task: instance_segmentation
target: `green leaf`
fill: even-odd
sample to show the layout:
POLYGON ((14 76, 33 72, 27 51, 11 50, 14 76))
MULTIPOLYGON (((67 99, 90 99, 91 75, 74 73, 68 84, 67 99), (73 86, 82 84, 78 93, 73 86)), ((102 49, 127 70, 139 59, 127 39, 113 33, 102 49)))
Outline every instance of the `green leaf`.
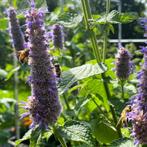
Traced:
POLYGON ((37 145, 38 143, 38 145, 41 144, 42 140, 42 134, 41 130, 37 127, 35 128, 34 128, 31 134, 30 142, 30 146, 33 147, 39 147, 37 145))
POLYGON ((83 79, 99 74, 103 73, 108 69, 102 64, 97 65, 99 64, 92 65, 94 64, 87 64, 77 67, 71 69, 62 73, 61 78, 61 82, 59 84, 59 93, 62 94, 66 91, 76 82, 83 79))
POLYGON ((93 135, 95 136, 98 142, 105 143, 110 143, 114 140, 118 139, 118 134, 116 129, 110 124, 103 122, 98 122, 98 120, 94 119, 94 121, 93 119, 91 123, 92 125, 93 135))
POLYGON ((11 98, 2 98, 4 99, 0 99, 0 106, 1 104, 7 106, 5 107, 10 108, 10 104, 15 104, 16 102, 16 100, 11 98))
POLYGON ((134 145, 133 141, 127 138, 122 138, 124 139, 120 139, 113 142, 109 147, 134 147, 134 145))
POLYGON ((9 132, 5 130, 1 130, 0 133, 0 145, 5 146, 5 145, 10 137, 10 133, 9 132))
POLYGON ((0 30, 4 30, 8 29, 8 18, 1 18, 0 21, 0 30))
POLYGON ((60 128, 54 126, 53 130, 54 132, 55 137, 56 137, 62 146, 63 147, 67 147, 65 140, 62 136, 62 134, 60 134, 58 129, 60 128))
POLYGON ((31 129, 27 132, 26 132, 22 139, 20 139, 15 142, 16 143, 16 147, 17 146, 24 141, 30 139, 32 134, 33 129, 31 129))
POLYGON ((113 10, 107 15, 106 14, 101 17, 102 18, 96 19, 98 20, 94 23, 101 24, 105 24, 109 23, 113 24, 122 23, 129 23, 137 19, 138 17, 137 13, 134 12, 122 13, 117 12, 119 11, 113 10))
POLYGON ((13 74, 19 70, 20 68, 20 66, 19 66, 15 68, 10 71, 6 77, 6 81, 10 79, 13 75, 13 74))
POLYGON ((118 16, 119 12, 115 10, 111 11, 107 16, 106 14, 96 21, 100 24, 105 24, 109 22, 110 23, 119 23, 117 21, 113 21, 113 19, 117 14, 118 16))
POLYGON ((108 112, 109 112, 110 109, 108 99, 107 101, 107 96, 104 88, 103 81, 104 80, 93 78, 95 79, 90 79, 85 82, 79 92, 79 96, 87 97, 89 95, 94 94, 92 95, 97 95, 97 99, 98 99, 103 102, 104 103, 102 103, 104 107, 105 107, 108 112))
POLYGON ((46 132, 42 135, 43 140, 44 139, 46 139, 47 142, 48 140, 51 136, 53 133, 53 132, 54 131, 50 130, 46 132))
POLYGON ((43 133, 40 133, 39 137, 38 137, 37 141, 34 145, 34 147, 38 147, 45 146, 45 145, 44 141, 42 137, 43 133))
POLYGON ((74 17, 73 18, 73 19, 69 21, 71 22, 62 21, 57 22, 67 28, 73 28, 77 27, 82 20, 83 19, 82 15, 78 15, 74 17))
POLYGON ((0 78, 5 78, 7 75, 8 74, 5 70, 1 69, 0 70, 0 78))
POLYGON ((127 12, 129 13, 121 13, 118 17, 118 21, 122 23, 129 23, 135 20, 139 17, 137 13, 135 12, 129 12, 131 13, 127 12))
POLYGON ((60 127, 57 129, 59 134, 64 138, 68 140, 69 140, 77 142, 82 142, 89 145, 91 147, 95 147, 95 140, 93 139, 91 130, 89 125, 87 124, 89 123, 83 122, 74 121, 70 121, 64 124, 66 125, 64 127, 60 127))

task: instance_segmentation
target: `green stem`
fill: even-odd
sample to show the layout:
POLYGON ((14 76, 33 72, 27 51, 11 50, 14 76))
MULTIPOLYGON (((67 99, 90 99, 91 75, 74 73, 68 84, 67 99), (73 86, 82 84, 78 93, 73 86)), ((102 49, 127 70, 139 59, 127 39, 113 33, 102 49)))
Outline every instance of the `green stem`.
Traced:
MULTIPOLYGON (((111 103, 110 108, 111 112, 113 117, 113 119, 115 126, 117 125, 117 121, 116 114, 114 108, 114 107, 111 103)), ((117 129, 118 135, 121 139, 122 137, 121 128, 119 127, 115 128, 117 129)))
POLYGON ((102 50, 103 54, 102 52, 103 56, 102 59, 104 60, 102 60, 104 64, 106 56, 107 44, 107 27, 106 25, 106 30, 104 32, 104 37, 103 48, 103 52, 102 50))
POLYGON ((105 20, 106 18, 106 23, 105 27, 104 36, 103 49, 102 54, 103 58, 102 56, 102 61, 105 62, 106 54, 107 46, 107 42, 108 30, 106 29, 109 29, 107 25, 107 19, 108 13, 109 15, 111 1, 110 0, 106 0, 106 16, 105 20))
POLYGON ((110 11, 111 0, 106 0, 106 14, 107 16, 110 11))
MULTIPOLYGON (((109 92, 109 87, 106 81, 105 82, 106 77, 105 73, 102 73, 103 83, 107 98, 107 100, 109 103, 110 108, 110 112, 111 112, 114 123, 115 127, 117 124, 117 119, 114 107, 109 101, 109 100, 111 97, 110 90, 109 92)), ((118 127, 117 129, 116 127, 119 136, 121 139, 122 136, 120 127, 118 127)))
MULTIPOLYGON (((94 54, 98 63, 102 62, 101 61, 101 59, 100 50, 98 48, 98 46, 95 33, 94 32, 91 28, 90 30, 89 23, 89 19, 92 19, 92 15, 90 9, 89 0, 81 0, 82 5, 84 14, 84 18, 86 27, 90 34, 91 41, 93 49, 94 54)), ((111 97, 108 84, 107 83, 105 80, 106 78, 105 73, 103 73, 102 76, 104 88, 105 91, 107 96, 106 99, 108 101, 110 108, 111 113, 115 124, 116 126, 117 122, 116 115, 114 109, 110 103, 109 104, 109 100, 111 97)), ((107 47, 107 39, 108 38, 104 39, 104 46, 105 44, 103 51, 103 61, 105 58, 105 51, 107 47)), ((108 14, 110 7, 110 0, 107 0, 107 14, 108 14)), ((122 136, 121 133, 120 129, 119 131, 118 129, 118 133, 120 137, 122 136)), ((106 38, 107 36, 107 30, 105 36, 106 38)))
POLYGON ((96 36, 93 30, 90 28, 89 23, 89 19, 92 19, 92 16, 89 4, 89 1, 87 0, 81 0, 83 10, 84 14, 84 18, 86 27, 90 35, 90 37, 92 45, 93 52, 98 63, 100 63, 101 62, 100 51, 98 48, 98 46, 96 36))
POLYGON ((68 105, 68 100, 66 99, 66 95, 64 93, 63 96, 66 106, 68 110, 71 110, 69 104, 68 105))
POLYGON ((124 81, 122 79, 121 84, 121 94, 122 92, 121 98, 124 99, 125 98, 124 95, 124 81))
MULTIPOLYGON (((15 108, 15 119, 16 133, 16 138, 19 139, 20 137, 20 129, 19 118, 19 114, 18 99, 18 85, 19 81, 18 77, 18 73, 17 70, 14 74, 14 97, 16 101, 15 108)), ((15 53, 13 57, 14 64, 14 68, 18 67, 17 66, 17 59, 15 53)))

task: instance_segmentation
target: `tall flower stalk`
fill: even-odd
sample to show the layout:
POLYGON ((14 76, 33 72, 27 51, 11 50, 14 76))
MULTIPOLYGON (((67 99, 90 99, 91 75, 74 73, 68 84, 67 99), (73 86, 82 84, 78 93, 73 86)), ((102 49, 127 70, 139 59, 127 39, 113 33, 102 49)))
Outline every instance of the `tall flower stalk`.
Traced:
POLYGON ((56 122, 59 115, 60 115, 61 109, 61 104, 60 106, 58 95, 56 83, 56 76, 53 71, 52 66, 51 56, 48 53, 48 43, 46 37, 46 35, 43 18, 44 16, 43 12, 39 11, 34 8, 31 8, 26 16, 27 27, 27 31, 29 36, 29 47, 30 51, 29 54, 31 71, 31 75, 29 79, 31 86, 31 94, 33 94, 29 97, 28 102, 25 107, 28 111, 27 113, 23 114, 22 118, 28 115, 31 115, 32 121, 31 127, 33 127, 38 124, 41 128, 46 128, 49 126, 47 125, 52 125, 56 122))
MULTIPOLYGON (((16 16, 16 11, 12 6, 11 9, 10 7, 8 11, 9 27, 9 31, 11 36, 12 42, 12 44, 14 48, 16 53, 19 52, 19 51, 24 49, 24 43, 25 45, 24 37, 21 31, 20 27, 19 22, 16 16)), ((16 138, 19 139, 20 137, 20 132, 19 119, 19 115, 18 98, 18 84, 19 80, 18 78, 18 74, 17 70, 14 74, 14 83, 13 81, 14 87, 14 98, 16 99, 17 103, 15 105, 15 117, 16 133, 16 138)), ((14 68, 17 68, 17 61, 16 56, 17 55, 13 54, 13 62, 14 68)))
POLYGON ((16 12, 14 8, 10 7, 12 8, 9 8, 8 12, 9 22, 10 32, 12 39, 14 47, 16 50, 17 51, 23 50, 25 48, 24 45, 25 43, 23 35, 20 28, 19 22, 16 16, 16 12))
POLYGON ((63 49, 63 35, 62 26, 58 25, 60 24, 55 24, 53 27, 52 32, 53 30, 53 43, 55 48, 59 49, 63 49))
MULTIPOLYGON (((143 63, 141 71, 138 74, 137 78, 139 79, 138 92, 131 100, 131 107, 132 111, 127 114, 128 119, 132 122, 132 135, 135 139, 135 144, 147 144, 147 47, 142 47, 142 51, 144 55, 144 63, 143 63)), ((147 19, 144 19, 140 21, 142 22, 144 27, 145 27, 145 32, 147 28, 147 19)), ((146 36, 145 34, 144 36, 146 36)))
POLYGON ((124 99, 124 86, 125 82, 129 77, 130 74, 132 70, 132 65, 130 53, 129 54, 128 50, 121 46, 120 45, 117 56, 116 57, 116 63, 115 61, 116 67, 116 75, 118 78, 120 82, 122 91, 122 99, 124 99))

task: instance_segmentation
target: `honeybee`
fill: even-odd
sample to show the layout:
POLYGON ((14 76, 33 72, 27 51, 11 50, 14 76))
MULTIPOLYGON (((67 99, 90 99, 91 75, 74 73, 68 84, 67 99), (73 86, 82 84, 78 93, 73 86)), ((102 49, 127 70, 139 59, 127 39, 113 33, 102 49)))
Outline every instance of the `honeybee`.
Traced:
POLYGON ((61 69, 59 64, 58 63, 54 64, 55 70, 55 71, 57 78, 60 78, 61 74, 61 69))
POLYGON ((16 54, 18 59, 21 63, 28 63, 29 49, 26 49, 18 51, 17 52, 16 54))
POLYGON ((32 119, 31 118, 27 116, 28 117, 23 118, 22 122, 23 126, 26 126, 27 127, 31 125, 32 121, 32 119))
POLYGON ((121 117, 120 117, 118 122, 116 126, 116 128, 120 127, 124 124, 126 127, 128 124, 127 115, 126 117, 127 112, 131 112, 132 109, 130 105, 127 105, 122 111, 121 113, 121 117))

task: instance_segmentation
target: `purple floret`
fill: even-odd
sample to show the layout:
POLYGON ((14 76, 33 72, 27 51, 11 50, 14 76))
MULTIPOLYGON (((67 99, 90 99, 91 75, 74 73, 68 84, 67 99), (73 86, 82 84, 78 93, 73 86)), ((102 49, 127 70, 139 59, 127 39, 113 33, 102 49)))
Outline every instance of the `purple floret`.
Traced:
POLYGON ((23 50, 25 47, 25 43, 23 34, 22 34, 18 20, 16 17, 16 13, 15 9, 11 7, 11 9, 10 7, 8 11, 9 23, 10 31, 14 47, 16 50, 17 51, 23 50))
POLYGON ((26 14, 27 31, 29 35, 30 51, 29 55, 30 61, 31 75, 29 79, 30 84, 31 86, 31 90, 32 96, 29 97, 28 102, 26 106, 26 110, 28 110, 30 114, 32 119, 32 123, 31 127, 33 127, 38 124, 41 128, 47 128, 49 124, 50 125, 53 125, 57 120, 61 112, 61 106, 59 101, 57 88, 56 81, 56 77, 52 69, 52 66, 51 57, 48 53, 48 43, 46 39, 46 34, 44 26, 43 13, 33 8, 28 12, 27 16, 26 14))
POLYGON ((121 47, 120 48, 116 57, 116 63, 115 61, 116 67, 116 74, 119 80, 127 80, 131 72, 131 68, 132 64, 130 60, 131 58, 130 54, 125 48, 121 47))
POLYGON ((53 43, 56 48, 62 49, 63 47, 63 35, 62 26, 58 25, 60 24, 55 24, 53 27, 53 35, 52 33, 53 37, 53 43))
MULTIPOLYGON (((132 123, 133 131, 132 130, 132 135, 135 139, 135 144, 147 144, 147 47, 142 47, 142 52, 144 55, 144 63, 141 70, 138 74, 137 78, 139 79, 138 89, 138 93, 135 95, 131 101, 131 112, 128 112, 127 116, 128 118, 132 123)), ((145 31, 146 31, 147 19, 143 19, 142 21, 141 19, 141 24, 145 27, 145 31)))

